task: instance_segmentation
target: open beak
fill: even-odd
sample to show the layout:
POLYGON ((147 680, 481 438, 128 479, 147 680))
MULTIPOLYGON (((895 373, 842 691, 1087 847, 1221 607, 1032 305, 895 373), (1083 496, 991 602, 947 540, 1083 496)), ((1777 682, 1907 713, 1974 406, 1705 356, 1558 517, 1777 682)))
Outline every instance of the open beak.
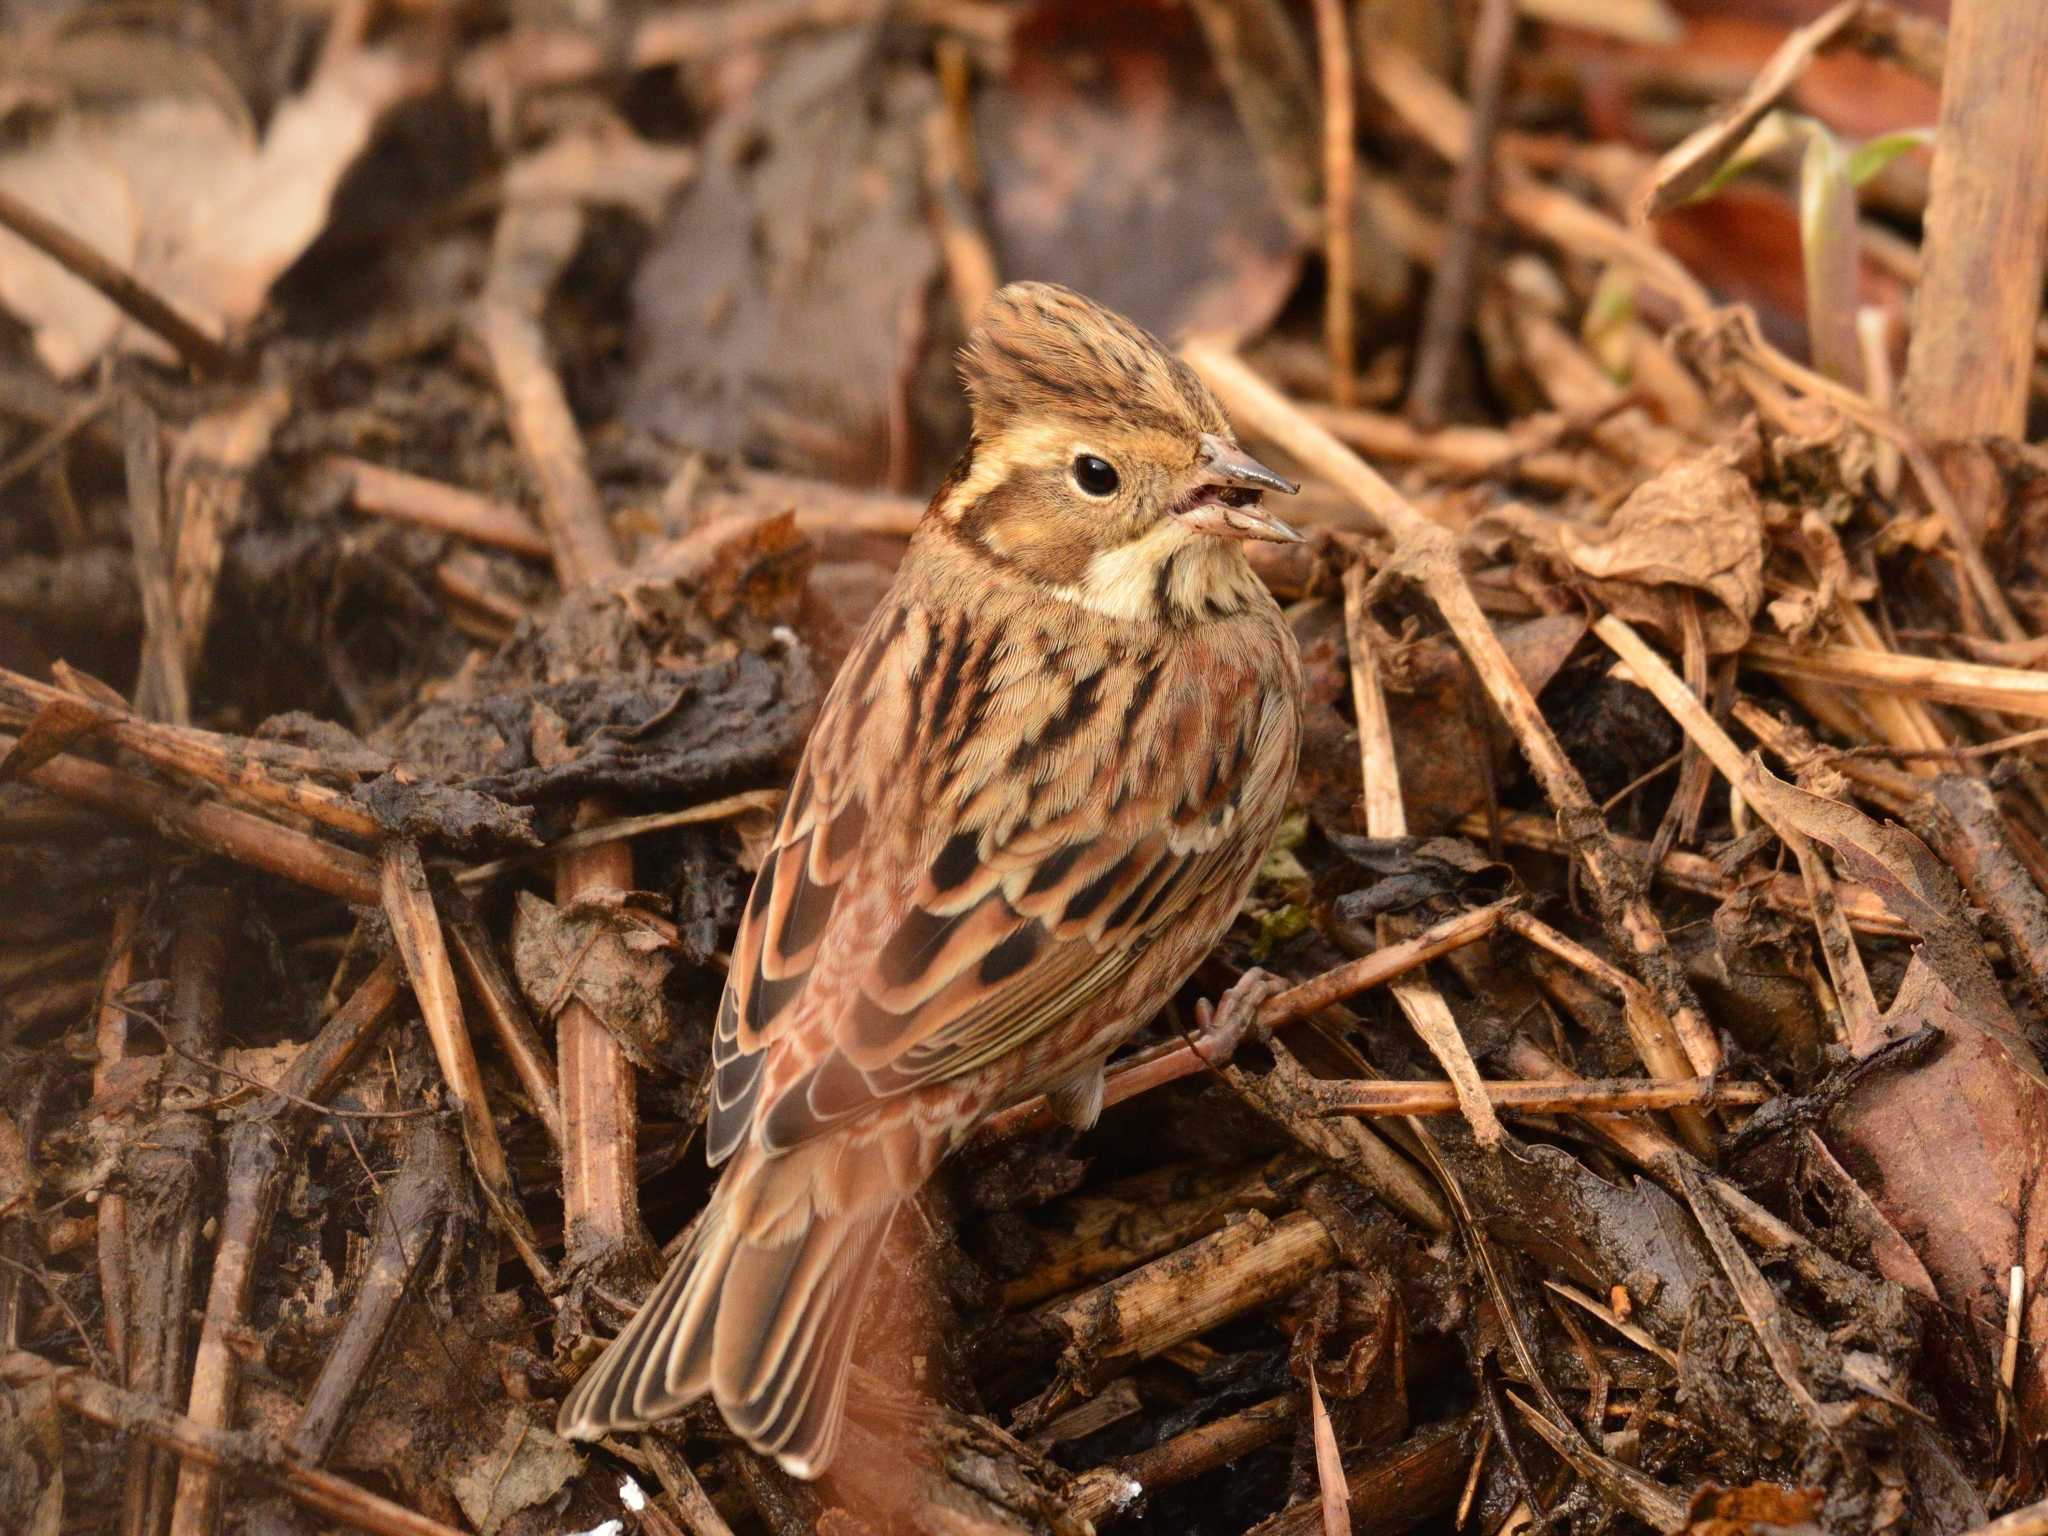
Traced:
POLYGON ((1193 499, 1176 514, 1186 526, 1221 537, 1279 542, 1302 542, 1302 535, 1259 505, 1263 491, 1273 490, 1290 495, 1298 493, 1298 485, 1257 462, 1242 450, 1214 433, 1203 435, 1201 461, 1207 479, 1193 499))

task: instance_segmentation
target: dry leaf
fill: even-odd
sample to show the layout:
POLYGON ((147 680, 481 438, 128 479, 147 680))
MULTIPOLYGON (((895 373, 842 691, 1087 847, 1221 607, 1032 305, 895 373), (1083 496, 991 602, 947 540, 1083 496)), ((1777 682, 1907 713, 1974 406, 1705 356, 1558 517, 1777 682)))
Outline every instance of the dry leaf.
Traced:
POLYGON ((544 1020, 553 1018, 572 998, 586 1004, 640 1067, 668 1072, 676 1068, 668 1058, 674 1032, 662 988, 674 961, 666 938, 638 921, 630 910, 588 902, 563 908, 522 890, 515 910, 511 943, 511 964, 522 990, 544 1020))
POLYGON ((1683 644, 1684 628, 1679 589, 1692 589, 1710 601, 1699 605, 1701 627, 1710 653, 1728 654, 1745 644, 1763 595, 1764 532, 1761 508, 1750 481, 1718 453, 1681 459, 1630 494, 1598 539, 1565 524, 1557 533, 1562 551, 1586 577, 1602 605, 1631 622, 1651 626, 1674 644, 1683 644))
POLYGON ((508 1412, 499 1443, 489 1451, 460 1465, 450 1477, 450 1485, 464 1512, 480 1536, 493 1536, 510 1516, 553 1498, 583 1468, 584 1460, 569 1443, 532 1424, 516 1412, 508 1412))
MULTIPOLYGON (((40 143, 0 159, 0 185, 52 218, 152 288, 201 329, 215 335, 255 317, 274 282, 323 231, 333 191, 387 109, 426 83, 426 71, 393 53, 368 51, 346 57, 279 108, 259 143, 243 121, 209 96, 162 97, 109 113, 71 113, 40 143)), ((0 302, 32 327, 39 357, 60 380, 74 377, 115 342, 165 355, 158 339, 124 323, 122 315, 93 289, 11 234, 0 233, 0 302)))

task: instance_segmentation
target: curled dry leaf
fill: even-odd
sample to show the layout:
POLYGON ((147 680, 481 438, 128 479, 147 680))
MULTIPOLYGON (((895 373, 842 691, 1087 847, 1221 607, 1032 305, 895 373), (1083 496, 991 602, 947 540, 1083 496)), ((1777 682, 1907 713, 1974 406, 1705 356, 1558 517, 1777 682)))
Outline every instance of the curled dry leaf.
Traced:
POLYGON ((515 910, 511 941, 511 963, 521 988, 542 1019, 553 1019, 571 999, 586 1004, 639 1066, 667 1072, 674 1029, 662 989, 673 963, 668 938, 636 917, 629 906, 588 902, 562 907, 522 890, 515 910))
POLYGON ((1718 453, 1682 459, 1637 489, 1617 511, 1600 538, 1591 537, 1566 524, 1557 535, 1564 554, 1585 576, 1602 604, 1630 621, 1654 627, 1668 640, 1682 645, 1685 631, 1679 589, 1691 589, 1709 600, 1699 606, 1700 622, 1708 649, 1717 655, 1737 651, 1747 642, 1755 613, 1762 602, 1765 543, 1761 508, 1750 481, 1718 453))
MULTIPOLYGON (((239 115, 211 96, 167 95, 108 112, 72 111, 42 141, 0 159, 0 183, 155 290, 202 329, 217 335, 256 316, 274 283, 323 230, 334 190, 388 108, 427 84, 427 71, 392 52, 366 51, 344 57, 279 108, 259 141, 239 115)), ((12 235, 0 231, 0 302, 31 326, 42 362, 61 380, 75 377, 114 343, 160 354, 162 343, 130 325, 102 295, 12 235)))
POLYGON ((449 1483, 465 1514, 480 1536, 493 1536, 512 1515, 554 1498, 583 1468, 584 1460, 568 1442, 508 1411, 499 1444, 455 1469, 449 1483))

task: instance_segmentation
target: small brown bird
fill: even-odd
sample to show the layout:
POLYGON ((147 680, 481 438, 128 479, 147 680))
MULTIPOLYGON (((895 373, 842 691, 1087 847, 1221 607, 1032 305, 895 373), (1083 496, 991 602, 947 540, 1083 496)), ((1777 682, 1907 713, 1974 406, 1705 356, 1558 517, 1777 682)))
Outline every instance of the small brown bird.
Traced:
POLYGON ((823 705, 741 922, 716 1030, 707 1155, 730 1166, 689 1243, 631 1323, 563 1403, 559 1431, 580 1439, 651 1422, 709 1392, 736 1434, 805 1479, 825 1469, 839 1436, 854 1329, 889 1220, 986 1114, 1041 1090, 1078 1127, 1100 1113, 1104 1059, 1181 984, 1237 914, 1280 818, 1297 762, 1300 678, 1295 640, 1245 556, 1243 540, 1300 537, 1258 505, 1262 491, 1297 488, 1239 450, 1217 401, 1193 372, 1146 331, 1064 288, 1020 282, 998 291, 962 357, 974 435, 916 531, 892 589, 866 626, 823 705))

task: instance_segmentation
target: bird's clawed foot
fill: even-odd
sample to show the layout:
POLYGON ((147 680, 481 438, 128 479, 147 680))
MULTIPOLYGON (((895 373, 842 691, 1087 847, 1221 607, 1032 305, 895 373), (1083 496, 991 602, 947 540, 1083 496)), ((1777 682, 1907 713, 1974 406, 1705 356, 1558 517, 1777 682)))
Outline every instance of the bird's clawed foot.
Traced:
POLYGON ((1226 1064, 1248 1036, 1264 1036, 1258 1017, 1263 1004, 1292 985, 1287 980, 1259 967, 1247 970, 1213 1007, 1206 998, 1196 1001, 1196 1029, 1188 1043, 1211 1068, 1226 1064))

